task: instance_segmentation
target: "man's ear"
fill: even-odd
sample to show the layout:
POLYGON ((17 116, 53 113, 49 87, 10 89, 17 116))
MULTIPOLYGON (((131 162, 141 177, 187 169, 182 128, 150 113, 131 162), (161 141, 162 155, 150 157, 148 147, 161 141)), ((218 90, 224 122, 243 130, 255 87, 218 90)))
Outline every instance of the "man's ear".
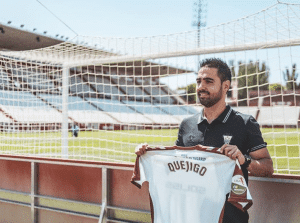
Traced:
POLYGON ((223 82, 223 88, 227 94, 228 90, 229 92, 230 86, 230 82, 231 81, 227 80, 223 82))

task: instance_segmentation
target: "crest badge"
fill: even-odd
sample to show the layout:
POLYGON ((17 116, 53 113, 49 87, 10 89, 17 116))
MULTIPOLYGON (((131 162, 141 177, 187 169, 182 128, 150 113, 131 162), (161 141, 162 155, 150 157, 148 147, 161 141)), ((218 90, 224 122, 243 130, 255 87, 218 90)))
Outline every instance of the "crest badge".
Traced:
POLYGON ((228 135, 223 135, 224 140, 224 144, 229 144, 232 138, 232 136, 228 135))
POLYGON ((189 143, 190 142, 194 142, 195 136, 194 135, 190 135, 188 138, 189 143))

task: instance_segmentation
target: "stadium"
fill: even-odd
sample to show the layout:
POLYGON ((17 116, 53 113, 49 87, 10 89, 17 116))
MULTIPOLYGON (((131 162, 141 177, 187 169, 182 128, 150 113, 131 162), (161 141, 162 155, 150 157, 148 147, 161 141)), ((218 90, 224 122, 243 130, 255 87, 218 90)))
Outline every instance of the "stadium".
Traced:
POLYGON ((70 40, 64 40, 24 30, 5 24, 0 24, 0 104, 1 172, 5 181, 0 184, 1 214, 4 222, 97 222, 104 219, 108 222, 150 222, 148 200, 145 188, 137 193, 127 186, 136 156, 133 151, 138 144, 146 142, 153 146, 174 146, 180 124, 183 119, 199 112, 202 107, 196 99, 195 85, 182 86, 177 76, 194 74, 196 79, 199 59, 218 57, 229 63, 233 76, 231 88, 226 101, 233 109, 253 116, 259 123, 273 161, 276 177, 272 180, 253 177, 250 183, 255 188, 254 197, 267 197, 266 193, 277 193, 277 197, 265 201, 257 199, 269 210, 274 202, 283 203, 274 209, 279 213, 263 218, 258 206, 251 211, 256 214, 250 221, 256 223, 258 218, 266 222, 284 222, 280 216, 290 216, 288 222, 299 222, 298 209, 286 210, 298 202, 299 198, 293 199, 292 192, 298 192, 300 168, 299 126, 300 114, 300 85, 297 79, 299 71, 296 65, 300 57, 300 30, 299 5, 279 3, 262 11, 235 21, 202 29, 200 46, 197 31, 149 37, 129 38, 101 38, 78 36, 70 40), (277 75, 282 84, 269 83, 270 75, 277 75), (79 127, 79 137, 71 137, 74 124, 79 127), (18 214, 11 214, 15 208, 19 209, 18 214), (284 183, 290 192, 283 188, 284 183))

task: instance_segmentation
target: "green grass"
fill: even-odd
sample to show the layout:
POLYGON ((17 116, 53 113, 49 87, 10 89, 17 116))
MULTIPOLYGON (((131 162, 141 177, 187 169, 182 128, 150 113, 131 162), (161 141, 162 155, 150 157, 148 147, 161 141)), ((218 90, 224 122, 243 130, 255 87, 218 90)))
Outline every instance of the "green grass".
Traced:
MULTIPOLYGON (((80 132, 78 138, 72 138, 69 133, 69 158, 74 159, 80 159, 125 162, 134 162, 135 158, 134 149, 138 144, 146 142, 151 145, 173 145, 177 137, 177 128, 170 130, 139 130, 117 131, 92 131, 80 132)), ((273 159, 275 172, 284 173, 300 174, 300 156, 299 151, 300 135, 300 131, 296 129, 262 129, 263 136, 268 145, 268 149, 273 159)), ((37 133, 4 133, 0 133, 1 145, 0 152, 3 153, 28 155, 29 154, 57 157, 61 157, 61 134, 45 132, 37 133)))
MULTIPOLYGON (((134 149, 137 144, 146 142, 151 145, 173 145, 177 137, 177 129, 172 130, 149 130, 115 131, 102 131, 80 132, 78 138, 72 138, 69 133, 69 158, 93 160, 134 162, 135 158, 134 149)), ((273 159, 274 169, 278 173, 300 174, 300 131, 296 129, 262 129, 264 139, 268 144, 268 149, 273 159)), ((43 156, 49 156, 60 157, 61 149, 61 133, 2 133, 0 135, 1 144, 0 153, 13 153, 26 155, 35 154, 43 154, 43 156)), ((100 206, 82 204, 80 203, 55 200, 50 199, 39 199, 40 205, 72 211, 77 211, 97 215, 100 213, 100 206)), ((115 211, 113 214, 115 218, 134 220, 143 220, 143 222, 150 222, 150 216, 142 213, 135 213, 123 211, 115 211)), ((0 192, 0 198, 29 203, 31 197, 5 192, 0 192)))
POLYGON ((300 174, 300 130, 294 129, 263 129, 263 136, 268 145, 267 147, 271 156, 272 156, 274 168, 276 173, 283 173, 300 174))

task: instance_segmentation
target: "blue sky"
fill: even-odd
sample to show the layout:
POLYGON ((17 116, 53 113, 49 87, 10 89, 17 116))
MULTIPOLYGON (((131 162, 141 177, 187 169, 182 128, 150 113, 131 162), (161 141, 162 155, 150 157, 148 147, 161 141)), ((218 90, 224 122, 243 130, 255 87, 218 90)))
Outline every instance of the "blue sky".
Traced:
MULTIPOLYGON (((7 24, 7 21, 11 21, 10 25, 19 28, 22 23, 24 25, 23 29, 31 31, 35 28, 37 33, 42 33, 47 30, 47 35, 54 37, 56 35, 72 38, 76 33, 80 35, 91 36, 114 37, 144 37, 164 34, 177 33, 196 29, 192 25, 193 17, 195 14, 193 11, 193 4, 196 0, 154 0, 150 1, 142 0, 73 0, 38 0, 61 20, 69 26, 72 30, 67 27, 46 9, 37 0, 11 0, 1 2, 1 6, 0 23, 7 24)), ((261 0, 257 1, 243 0, 206 0, 207 5, 206 22, 208 27, 231 21, 253 14, 277 3, 277 0, 261 0)), ((186 83, 195 82, 195 77, 185 77, 186 83)), ((284 2, 295 3, 300 3, 300 0, 287 0, 284 2)), ((273 78, 272 82, 277 82, 282 81, 273 78)), ((184 83, 184 80, 175 80, 184 83)))
MULTIPOLYGON (((175 33, 193 30, 192 24, 193 18, 193 4, 196 0, 154 0, 150 1, 142 0, 109 0, 42 0, 38 0, 43 4, 77 33, 81 35, 94 36, 108 36, 121 37, 146 36, 175 33)), ((0 21, 4 24, 8 21, 12 21, 11 25, 17 27, 24 23, 24 29, 32 31, 35 27, 37 32, 41 33, 48 30, 48 35, 53 36, 57 34, 72 37, 73 33, 47 10, 36 0, 12 0, 1 2, 1 8, 0 21)), ((230 21, 258 12, 276 3, 278 0, 262 0, 258 1, 234 0, 206 0, 207 6, 207 26, 211 26, 230 21)), ((288 2, 300 3, 300 0, 288 0, 288 2)))

